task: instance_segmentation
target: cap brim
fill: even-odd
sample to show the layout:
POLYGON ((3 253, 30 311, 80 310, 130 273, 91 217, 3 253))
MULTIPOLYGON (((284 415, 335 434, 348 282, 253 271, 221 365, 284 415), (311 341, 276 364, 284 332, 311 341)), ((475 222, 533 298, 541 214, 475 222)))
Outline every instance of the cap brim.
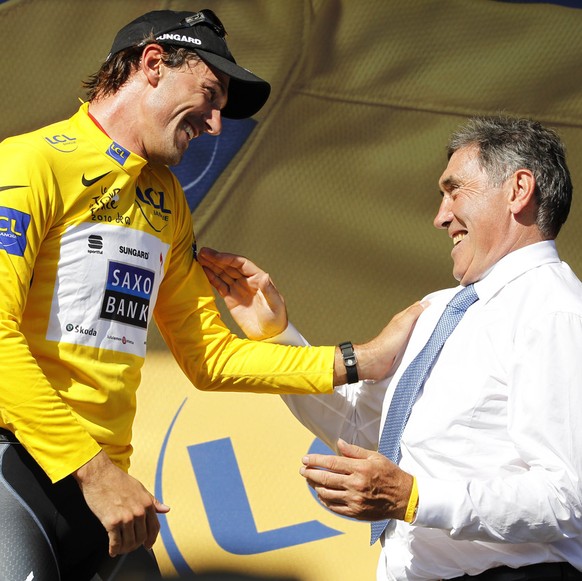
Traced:
POLYGON ((224 117, 234 119, 241 119, 251 117, 263 107, 270 95, 271 87, 269 83, 246 69, 216 54, 200 49, 194 49, 206 64, 229 76, 228 100, 226 105, 221 112, 224 117))

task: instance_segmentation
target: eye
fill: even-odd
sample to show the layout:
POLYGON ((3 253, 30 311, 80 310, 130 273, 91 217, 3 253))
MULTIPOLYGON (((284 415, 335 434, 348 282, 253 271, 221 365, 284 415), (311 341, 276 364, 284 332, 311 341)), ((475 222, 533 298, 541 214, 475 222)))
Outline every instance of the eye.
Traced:
POLYGON ((206 87, 208 96, 210 102, 215 102, 218 94, 216 89, 211 86, 206 87))
POLYGON ((448 189, 448 193, 452 200, 454 200, 458 197, 462 190, 460 184, 456 182, 454 182, 450 184, 448 189))

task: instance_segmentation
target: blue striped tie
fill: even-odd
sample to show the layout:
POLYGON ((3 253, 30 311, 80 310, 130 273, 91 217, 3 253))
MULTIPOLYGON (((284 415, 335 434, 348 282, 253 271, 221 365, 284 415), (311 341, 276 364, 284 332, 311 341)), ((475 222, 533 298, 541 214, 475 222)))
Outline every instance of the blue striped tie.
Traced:
MULTIPOLYGON (((392 398, 380 440, 378 451, 398 465, 401 456, 400 443, 403 432, 418 394, 431 370, 433 364, 444 344, 467 310, 479 298, 472 284, 458 292, 447 305, 429 339, 423 348, 407 368, 398 383, 392 398)), ((371 544, 375 543, 384 531, 390 519, 386 519, 371 523, 371 544)))

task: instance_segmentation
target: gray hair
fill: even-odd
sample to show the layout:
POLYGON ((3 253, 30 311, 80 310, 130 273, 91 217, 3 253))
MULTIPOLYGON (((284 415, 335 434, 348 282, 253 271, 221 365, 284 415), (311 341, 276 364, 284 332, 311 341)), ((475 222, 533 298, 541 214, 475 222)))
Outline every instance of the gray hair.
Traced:
POLYGON ((520 169, 526 169, 532 172, 536 181, 535 199, 538 205, 536 223, 544 239, 555 239, 569 214, 572 196, 572 182, 566 162, 564 145, 556 132, 543 126, 537 121, 500 116, 472 118, 451 136, 448 146, 448 159, 459 149, 473 145, 478 147, 478 157, 481 168, 487 173, 492 185, 499 186, 515 172, 520 169))

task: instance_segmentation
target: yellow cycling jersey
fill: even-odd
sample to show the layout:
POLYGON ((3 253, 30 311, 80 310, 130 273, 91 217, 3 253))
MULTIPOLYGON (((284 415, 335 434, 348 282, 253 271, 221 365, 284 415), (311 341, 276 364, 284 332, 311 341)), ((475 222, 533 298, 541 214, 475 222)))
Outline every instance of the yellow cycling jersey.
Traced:
POLYGON ((12 430, 54 482, 73 472, 103 449, 119 467, 128 470, 137 386, 146 352, 147 328, 153 316, 163 336, 185 374, 198 389, 282 393, 316 393, 332 391, 334 347, 287 347, 242 340, 231 333, 221 320, 211 287, 195 257, 191 215, 183 192, 173 173, 166 166, 153 166, 110 139, 89 117, 86 103, 72 118, 30 133, 7 139, 0 144, 0 365, 3 373, 0 391, 0 426, 12 430))

